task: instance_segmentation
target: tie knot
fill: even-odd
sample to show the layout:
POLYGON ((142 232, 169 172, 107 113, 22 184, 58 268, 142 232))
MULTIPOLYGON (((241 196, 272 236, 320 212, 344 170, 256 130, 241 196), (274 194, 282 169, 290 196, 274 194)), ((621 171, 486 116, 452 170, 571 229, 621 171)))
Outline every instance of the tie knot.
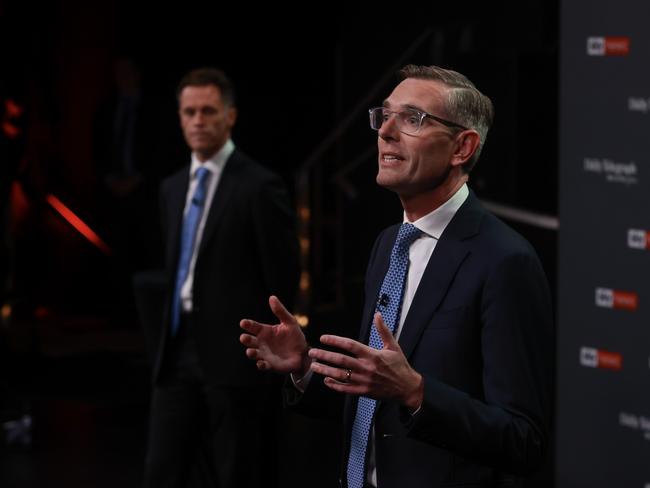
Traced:
POLYGON ((413 242, 422 234, 422 231, 413 225, 409 223, 403 223, 400 227, 396 240, 395 247, 399 247, 401 249, 408 249, 413 242))
POLYGON ((202 166, 197 169, 195 174, 199 185, 204 185, 207 179, 210 174, 210 170, 207 168, 203 166, 202 166))

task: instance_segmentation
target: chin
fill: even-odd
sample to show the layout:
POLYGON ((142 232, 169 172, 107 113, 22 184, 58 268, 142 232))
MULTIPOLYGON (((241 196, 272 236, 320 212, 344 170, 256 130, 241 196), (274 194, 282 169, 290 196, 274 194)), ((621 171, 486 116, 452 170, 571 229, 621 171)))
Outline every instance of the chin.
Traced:
POLYGON ((376 183, 380 186, 388 190, 396 192, 400 186, 398 182, 391 178, 386 176, 382 177, 381 175, 377 175, 376 179, 376 183))
POLYGON ((198 146, 193 148, 193 151, 200 154, 207 154, 211 155, 215 153, 216 149, 212 146, 198 146))

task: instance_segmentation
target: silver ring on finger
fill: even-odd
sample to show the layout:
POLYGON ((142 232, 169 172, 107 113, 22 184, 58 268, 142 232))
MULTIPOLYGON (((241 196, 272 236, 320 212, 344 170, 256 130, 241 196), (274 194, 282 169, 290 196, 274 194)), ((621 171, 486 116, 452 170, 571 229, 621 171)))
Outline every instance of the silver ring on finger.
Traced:
POLYGON ((347 369, 346 372, 346 376, 344 380, 344 383, 349 383, 351 380, 352 371, 351 369, 347 369))

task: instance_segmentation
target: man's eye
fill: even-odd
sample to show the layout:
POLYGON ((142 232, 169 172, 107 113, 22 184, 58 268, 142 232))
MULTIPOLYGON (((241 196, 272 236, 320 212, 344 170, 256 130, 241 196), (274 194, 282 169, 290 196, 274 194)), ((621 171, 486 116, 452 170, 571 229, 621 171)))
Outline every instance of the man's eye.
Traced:
POLYGON ((405 114, 405 115, 404 119, 406 123, 412 126, 417 126, 419 123, 420 117, 414 114, 405 114))

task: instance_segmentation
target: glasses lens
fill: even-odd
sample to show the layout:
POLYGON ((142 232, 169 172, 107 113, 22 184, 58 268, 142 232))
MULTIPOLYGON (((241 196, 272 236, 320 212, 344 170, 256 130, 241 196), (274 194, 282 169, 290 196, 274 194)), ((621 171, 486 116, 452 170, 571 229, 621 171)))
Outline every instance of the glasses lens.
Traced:
POLYGON ((382 124, 383 120, 383 108, 374 108, 369 110, 370 120, 370 125, 373 130, 379 130, 382 124))
POLYGON ((396 116, 394 122, 396 125, 397 130, 406 134, 414 135, 419 131, 423 115, 418 111, 410 109, 398 112, 394 112, 382 107, 377 107, 369 110, 371 128, 375 130, 379 130, 384 122, 392 115, 396 116))
POLYGON ((404 133, 413 135, 413 134, 417 133, 420 128, 421 122, 423 118, 421 112, 415 111, 417 110, 408 109, 399 113, 399 130, 404 133))

